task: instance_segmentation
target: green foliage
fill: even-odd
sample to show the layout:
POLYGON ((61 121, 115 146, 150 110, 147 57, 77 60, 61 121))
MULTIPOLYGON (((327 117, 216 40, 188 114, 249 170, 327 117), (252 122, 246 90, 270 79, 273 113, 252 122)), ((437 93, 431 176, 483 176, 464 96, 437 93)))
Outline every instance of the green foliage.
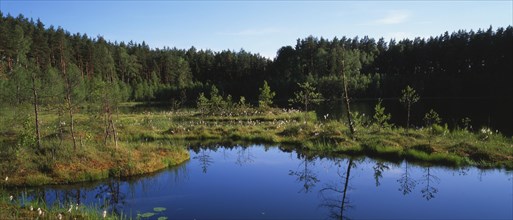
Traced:
POLYGON ((63 103, 65 93, 64 80, 61 76, 56 68, 50 67, 42 77, 42 84, 47 85, 52 85, 50 86, 45 86, 43 91, 41 91, 40 102, 46 105, 52 105, 50 106, 58 105, 63 103))
POLYGON ((437 112, 432 109, 427 113, 425 114, 424 119, 424 120, 426 127, 431 127, 433 125, 437 125, 441 122, 441 118, 439 116, 437 112))
POLYGON ((209 105, 211 113, 212 112, 221 112, 225 104, 225 103, 222 96, 219 93, 219 91, 215 85, 212 85, 210 93, 210 101, 209 105))
POLYGON ((162 207, 155 207, 152 209, 156 212, 162 212, 166 210, 166 208, 162 207))
POLYGON ((36 143, 35 130, 35 126, 33 117, 27 116, 23 122, 22 130, 21 131, 18 138, 18 142, 17 144, 18 148, 30 148, 34 147, 36 143))
POLYGON ((391 114, 386 114, 385 112, 385 108, 381 105, 383 100, 379 99, 377 104, 376 104, 374 108, 375 112, 373 118, 375 121, 376 125, 380 128, 389 128, 390 126, 389 121, 391 118, 391 114))
POLYGON ((420 98, 416 91, 408 85, 405 89, 402 90, 400 99, 399 100, 407 109, 407 130, 408 128, 409 130, 411 105, 415 104, 420 98))
POLYGON ((268 81, 264 81, 264 84, 262 88, 259 88, 260 93, 259 98, 259 107, 263 109, 266 109, 270 107, 273 103, 272 99, 273 99, 276 94, 275 92, 271 91, 271 90, 267 82, 268 81))
POLYGON ((155 215, 155 213, 149 212, 141 214, 139 214, 136 216, 139 218, 149 218, 155 215))
POLYGON ((408 85, 406 88, 401 91, 401 96, 399 100, 401 103, 407 107, 413 105, 411 104, 415 104, 420 98, 419 96, 413 88, 408 85))
POLYGON ((241 96, 238 103, 237 103, 235 107, 236 111, 239 115, 247 115, 247 114, 250 110, 251 106, 250 104, 246 102, 246 100, 244 96, 241 96))
POLYGON ((366 128, 370 125, 370 121, 369 117, 364 114, 366 113, 360 113, 356 111, 352 111, 351 114, 352 119, 353 121, 355 130, 358 130, 366 128))
MULTIPOLYGON (((5 103, 11 105, 19 105, 24 103, 28 103, 31 101, 32 93, 32 86, 31 73, 25 68, 20 66, 16 66, 8 79, 4 81, 3 90, 0 95, 5 103)), ((40 87, 40 82, 36 79, 36 87, 40 87)))
POLYGON ((438 135, 444 135, 448 133, 449 133, 448 125, 446 124, 443 125, 445 126, 442 126, 438 124, 434 124, 431 126, 432 132, 433 134, 438 135))
POLYGON ((294 97, 291 99, 289 99, 289 103, 294 104, 300 104, 304 106, 305 113, 309 111, 308 110, 309 105, 313 105, 317 104, 321 101, 322 97, 321 95, 316 89, 313 85, 308 82, 303 82, 305 83, 298 83, 299 89, 299 91, 294 92, 294 97))
POLYGON ((426 126, 429 130, 430 135, 429 138, 429 143, 431 143, 432 139, 433 136, 437 134, 444 134, 445 131, 444 128, 439 125, 441 121, 441 120, 437 112, 436 112, 432 109, 427 113, 426 113, 424 117, 424 121, 426 126))
POLYGON ((196 104, 197 109, 199 110, 201 114, 205 114, 208 110, 209 106, 209 102, 208 98, 205 97, 204 93, 200 93, 197 99, 196 104))

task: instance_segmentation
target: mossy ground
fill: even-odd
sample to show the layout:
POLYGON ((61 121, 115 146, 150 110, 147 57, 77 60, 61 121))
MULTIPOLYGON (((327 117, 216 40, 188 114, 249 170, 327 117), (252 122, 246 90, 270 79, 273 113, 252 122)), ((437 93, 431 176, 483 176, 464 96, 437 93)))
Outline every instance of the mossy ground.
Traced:
POLYGON ((267 112, 262 112, 258 115, 240 116, 203 116, 193 111, 149 113, 123 118, 124 123, 137 125, 125 134, 127 139, 143 141, 217 141, 221 142, 240 141, 261 143, 293 145, 298 149, 311 151, 320 154, 339 154, 362 155, 397 161, 405 159, 420 162, 438 165, 455 166, 476 166, 484 168, 500 168, 513 169, 513 140, 498 133, 485 134, 472 132, 464 130, 451 130, 435 131, 425 128, 408 130, 398 127, 386 128, 379 128, 375 125, 359 126, 354 137, 350 135, 349 130, 344 122, 337 120, 318 120, 313 112, 306 114, 295 111, 279 111, 274 110, 267 112))
POLYGON ((129 176, 152 172, 183 162, 189 158, 185 142, 204 141, 208 140, 221 142, 238 141, 290 145, 320 154, 342 154, 363 155, 393 160, 407 159, 436 164, 454 166, 471 165, 483 167, 513 168, 513 140, 498 133, 484 134, 460 130, 446 131, 434 133, 429 129, 412 129, 408 131, 399 127, 383 129, 373 125, 357 127, 356 134, 353 138, 344 122, 336 120, 318 120, 312 111, 307 114, 297 111, 270 109, 266 111, 256 111, 250 114, 217 116, 201 115, 193 110, 170 111, 118 114, 115 118, 119 136, 118 147, 111 139, 105 145, 102 123, 99 119, 87 114, 76 114, 77 148, 73 149, 70 134, 65 131, 60 139, 51 127, 57 119, 54 114, 42 114, 43 140, 43 148, 39 149, 32 146, 23 146, 20 141, 23 131, 21 126, 2 127, 2 159, 0 169, 2 176, 9 176, 9 181, 3 181, 2 186, 57 184, 101 179, 111 176, 129 176))
POLYGON ((4 120, 4 125, 0 130, 3 135, 0 139, 0 155, 2 159, 0 163, 0 171, 1 179, 8 177, 8 181, 2 181, 0 185, 9 187, 16 186, 29 186, 53 184, 61 184, 97 180, 112 177, 121 177, 137 175, 157 171, 173 165, 177 165, 189 159, 189 154, 185 146, 168 141, 146 141, 142 139, 125 138, 133 129, 152 129, 147 127, 139 127, 126 122, 131 115, 119 115, 117 134, 119 138, 117 146, 110 137, 106 144, 101 120, 95 119, 95 116, 84 114, 75 114, 76 149, 73 148, 70 132, 66 129, 60 134, 55 133, 57 129, 52 128, 58 119, 50 112, 44 112, 41 116, 42 138, 42 149, 32 145, 25 145, 24 131, 28 128, 4 120))
MULTIPOLYGON (((114 176, 130 176, 152 172, 181 163, 190 158, 186 146, 200 142, 222 143, 239 142, 277 144, 313 155, 335 155, 365 156, 397 162, 406 159, 411 161, 433 165, 458 166, 476 166, 484 168, 498 168, 513 169, 513 140, 498 133, 476 133, 463 130, 446 131, 433 133, 431 129, 414 129, 406 130, 399 127, 379 128, 375 125, 357 127, 356 135, 352 137, 345 123, 338 120, 318 120, 313 112, 306 114, 301 112, 272 109, 251 114, 232 116, 215 116, 201 115, 193 110, 117 114, 115 118, 119 136, 118 147, 111 140, 104 144, 101 120, 87 114, 76 114, 77 148, 73 150, 69 132, 65 132, 63 137, 58 138, 53 129, 49 128, 58 119, 51 114, 42 114, 42 126, 47 128, 43 134, 43 149, 20 145, 23 129, 20 125, 5 126, 0 129, 1 134, 0 143, 3 148, 0 153, 4 160, 0 161, 1 187, 54 184, 96 180, 114 176), (4 181, 4 176, 9 176, 9 181, 4 181)), ((0 218, 7 218, 10 216, 29 217, 34 214, 27 209, 5 201, 6 195, 0 203, 0 218)), ((100 216, 98 210, 93 208, 83 214, 77 215, 76 219, 94 219, 100 216)), ((55 216, 63 209, 58 207, 47 211, 55 216)), ((117 220, 123 216, 111 216, 117 220)))

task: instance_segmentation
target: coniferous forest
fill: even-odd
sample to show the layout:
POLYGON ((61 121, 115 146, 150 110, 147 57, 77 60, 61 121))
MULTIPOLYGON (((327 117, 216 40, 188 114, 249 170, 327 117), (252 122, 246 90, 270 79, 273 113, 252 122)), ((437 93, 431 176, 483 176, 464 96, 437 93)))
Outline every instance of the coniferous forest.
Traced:
POLYGON ((236 97, 243 96, 252 103, 257 103, 258 89, 265 79, 276 92, 276 104, 285 103, 298 88, 297 83, 309 82, 316 86, 326 99, 339 99, 342 95, 342 86, 340 74, 341 64, 340 59, 344 61, 344 70, 348 76, 350 90, 354 98, 398 97, 401 89, 409 84, 425 97, 477 97, 513 99, 513 64, 513 26, 448 32, 427 39, 421 38, 385 41, 382 37, 377 40, 366 36, 362 37, 325 39, 312 36, 297 40, 296 45, 279 48, 273 60, 244 50, 236 51, 226 50, 222 51, 200 50, 193 47, 187 50, 174 48, 152 48, 144 42, 111 42, 101 36, 93 37, 78 33, 73 34, 59 27, 47 26, 40 20, 36 21, 20 16, 1 15, 0 26, 0 100, 4 106, 32 102, 34 89, 41 94, 41 103, 51 103, 56 94, 75 96, 78 101, 90 102, 102 88, 117 94, 118 101, 145 101, 176 102, 192 105, 200 92, 208 92, 213 84, 223 93, 236 97))
POLYGON ((0 13, 0 178, 0 219, 85 219, 200 218, 324 218, 326 213, 337 219, 344 219, 347 198, 353 196, 363 212, 358 218, 412 218, 403 211, 407 209, 417 217, 450 218, 483 217, 508 218, 511 210, 500 205, 509 204, 504 183, 513 168, 513 145, 510 110, 513 105, 513 27, 486 27, 476 30, 451 30, 426 38, 387 40, 364 36, 327 38, 311 36, 298 38, 295 45, 278 48, 273 59, 243 49, 216 51, 204 49, 155 48, 145 42, 119 42, 99 36, 76 33, 19 15, 15 17, 0 13), (419 214, 437 194, 440 181, 436 174, 452 180, 442 189, 446 203, 433 206, 447 209, 419 214), (373 176, 376 189, 383 180, 386 190, 372 190, 367 183, 351 189, 351 181, 363 181, 371 178, 353 178, 355 171, 358 177, 373 176), (421 196, 422 200, 391 198, 391 192, 421 196), (481 181, 485 169, 497 169, 487 173, 494 181, 481 181), (369 212, 365 205, 385 208, 376 212, 369 212), (64 192, 46 185, 64 185, 64 192), (479 178, 463 178, 470 173, 479 173, 479 178), (462 192, 474 197, 461 199, 462 192), (388 204, 375 204, 368 201, 380 201, 388 204), (70 184, 88 182, 83 186, 70 184), (415 190, 417 184, 426 186, 415 190), (214 172, 206 175, 211 166, 214 172), (384 209, 393 210, 381 215, 384 209), (369 194, 365 199, 356 197, 369 194))

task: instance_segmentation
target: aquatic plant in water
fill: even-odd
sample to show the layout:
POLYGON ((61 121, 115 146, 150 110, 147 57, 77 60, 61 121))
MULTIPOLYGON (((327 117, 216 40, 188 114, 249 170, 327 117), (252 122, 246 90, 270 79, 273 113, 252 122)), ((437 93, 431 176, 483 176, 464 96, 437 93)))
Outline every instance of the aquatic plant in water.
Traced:
POLYGON ((166 210, 166 208, 162 207, 156 207, 152 209, 156 212, 162 212, 166 210))
POLYGON ((155 213, 149 212, 141 214, 139 214, 137 215, 138 219, 139 217, 142 218, 149 218, 155 215, 155 213))

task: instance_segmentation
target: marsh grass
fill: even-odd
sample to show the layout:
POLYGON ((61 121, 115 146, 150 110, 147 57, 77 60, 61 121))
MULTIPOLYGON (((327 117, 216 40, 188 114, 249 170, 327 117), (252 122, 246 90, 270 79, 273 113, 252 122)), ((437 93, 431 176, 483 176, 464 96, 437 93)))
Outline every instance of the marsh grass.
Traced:
MULTIPOLYGON (((162 169, 185 161, 189 157, 186 148, 190 142, 245 142, 292 145, 320 154, 326 153, 364 155, 396 161, 405 159, 454 166, 472 165, 482 167, 501 167, 513 169, 513 140, 496 132, 487 133, 485 139, 481 133, 458 129, 433 134, 430 129, 406 129, 392 126, 375 129, 376 125, 368 124, 357 129, 357 140, 350 139, 348 126, 343 122, 335 120, 317 120, 313 111, 306 114, 293 110, 271 109, 265 112, 249 109, 250 114, 220 116, 216 115, 205 115, 198 118, 198 112, 189 109, 182 111, 172 111, 129 113, 121 113, 115 116, 118 127, 119 145, 116 149, 112 143, 104 145, 103 127, 98 116, 76 113, 76 128, 79 147, 73 151, 69 132, 65 129, 60 137, 52 126, 59 121, 52 112, 43 112, 41 116, 42 127, 46 128, 43 133, 43 148, 39 149, 29 146, 20 146, 17 140, 23 128, 20 124, 0 128, 1 136, 2 157, 7 158, 0 163, 0 175, 11 177, 11 181, 0 185, 40 185, 95 180, 115 176, 137 175, 162 169)), ((0 122, 10 123, 8 117, 1 117, 0 122)), ((8 111, 2 115, 13 116, 14 111, 8 111)), ((24 114, 22 110, 15 114, 24 114)))
MULTIPOLYGON (((209 143, 259 143, 279 145, 284 149, 297 150, 309 155, 320 155, 334 157, 338 155, 366 156, 396 163, 406 160, 425 165, 462 166, 476 166, 484 168, 500 168, 513 169, 513 140, 497 132, 473 132, 463 129, 457 129, 450 131, 434 132, 430 129, 406 129, 398 127, 381 127, 377 130, 372 123, 358 128, 356 141, 350 137, 348 126, 343 122, 335 120, 317 120, 313 112, 306 114, 296 111, 272 109, 268 112, 231 116, 206 115, 201 117, 194 111, 129 113, 117 115, 119 146, 103 143, 101 119, 95 116, 83 114, 76 114, 77 135, 79 147, 73 151, 68 130, 57 135, 54 125, 60 120, 48 112, 41 115, 42 127, 46 128, 43 133, 43 149, 38 149, 20 144, 19 136, 26 127, 14 123, 6 117, 1 117, 0 121, 11 125, 0 127, 0 154, 4 160, 0 161, 0 175, 9 177, 9 181, 0 181, 0 219, 35 218, 34 213, 28 211, 28 205, 43 207, 52 218, 65 211, 63 206, 55 205, 48 206, 40 201, 30 201, 22 196, 22 201, 10 202, 2 189, 15 186, 56 184, 96 180, 111 177, 133 176, 152 172, 179 164, 189 159, 187 147, 209 143)), ((82 207, 82 211, 71 217, 79 219, 102 219, 102 207, 82 207)), ((106 219, 126 219, 126 216, 110 214, 106 219)), ((13 116, 15 112, 9 111, 7 115, 13 116)), ((21 110, 15 114, 25 114, 21 110)))
POLYGON ((247 117, 219 116, 206 116, 202 118, 196 118, 194 112, 176 114, 181 120, 172 119, 175 123, 162 128, 159 134, 154 133, 147 139, 156 140, 177 140, 200 141, 204 140, 233 141, 241 141, 261 143, 289 144, 315 152, 322 153, 365 155, 396 161, 406 159, 413 161, 450 166, 456 166, 473 165, 481 167, 501 167, 509 169, 513 169, 513 140, 498 133, 489 134, 485 140, 481 134, 459 129, 451 131, 444 127, 438 130, 420 128, 407 130, 403 128, 390 126, 378 129, 372 123, 358 128, 356 142, 349 137, 349 129, 345 123, 335 120, 318 120, 314 117, 307 117, 305 122, 304 114, 296 112, 290 113, 284 111, 280 113, 274 112, 270 115, 252 115, 247 117))

